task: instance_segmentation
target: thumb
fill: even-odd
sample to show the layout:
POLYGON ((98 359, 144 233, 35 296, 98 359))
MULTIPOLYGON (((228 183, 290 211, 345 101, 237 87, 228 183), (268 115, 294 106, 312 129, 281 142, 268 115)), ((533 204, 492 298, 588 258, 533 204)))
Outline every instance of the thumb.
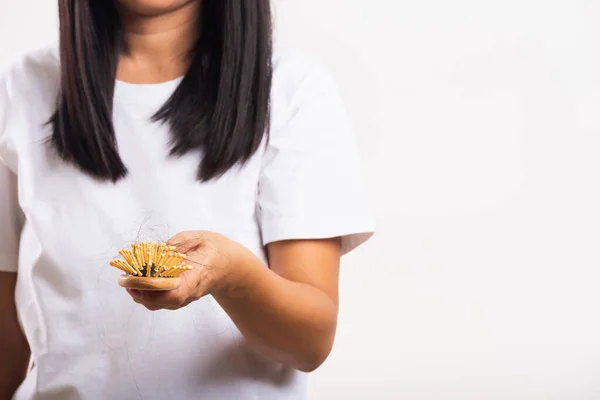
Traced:
POLYGON ((194 250, 199 247, 202 239, 202 232, 198 231, 185 231, 187 232, 182 232, 174 236, 166 242, 169 246, 174 246, 177 252, 183 253, 185 254, 194 250))

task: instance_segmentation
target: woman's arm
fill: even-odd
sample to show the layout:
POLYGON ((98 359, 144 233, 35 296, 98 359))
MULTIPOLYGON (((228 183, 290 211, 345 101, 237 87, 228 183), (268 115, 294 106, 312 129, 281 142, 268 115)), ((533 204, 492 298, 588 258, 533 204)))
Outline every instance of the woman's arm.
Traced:
POLYGON ((311 371, 319 367, 327 357, 333 344, 337 321, 338 289, 338 279, 341 248, 340 239, 283 241, 268 244, 268 251, 271 269, 265 266, 250 250, 216 233, 210 232, 185 232, 168 241, 188 256, 186 262, 194 268, 183 275, 181 286, 176 290, 165 292, 142 292, 128 289, 134 300, 151 310, 180 308, 210 293, 217 300, 252 346, 263 356, 302 371, 311 371))
POLYGON ((17 389, 24 379, 27 372, 30 356, 30 349, 18 322, 14 297, 17 274, 10 272, 0 272, 0 381, 0 399, 8 399, 12 398, 17 389))
POLYGON ((247 285, 243 285, 240 290, 214 294, 215 298, 228 314, 246 338, 260 353, 269 358, 305 372, 313 371, 321 365, 329 355, 333 344, 337 322, 338 304, 338 281, 340 254, 340 242, 337 238, 329 240, 304 240, 275 242, 268 245, 268 251, 271 269, 266 268, 258 258, 247 252, 242 262, 248 267, 247 285))

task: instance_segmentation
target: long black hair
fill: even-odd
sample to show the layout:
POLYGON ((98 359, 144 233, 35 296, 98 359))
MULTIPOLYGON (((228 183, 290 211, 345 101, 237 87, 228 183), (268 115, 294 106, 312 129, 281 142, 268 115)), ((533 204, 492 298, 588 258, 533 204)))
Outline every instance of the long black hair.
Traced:
MULTIPOLYGON (((272 30, 270 0, 202 0, 202 32, 195 48, 190 68, 178 87, 166 103, 154 114, 153 121, 166 123, 171 127, 172 141, 171 154, 176 156, 199 149, 203 155, 198 168, 198 180, 205 181, 219 177, 237 164, 246 162, 258 149, 269 130, 269 104, 272 76, 272 30)), ((113 97, 118 60, 123 46, 122 33, 118 11, 112 0, 58 0, 60 24, 60 87, 56 110, 50 121, 52 128, 51 145, 64 161, 71 163, 87 174, 100 180, 116 182, 127 175, 127 168, 119 155, 112 120, 113 97)))

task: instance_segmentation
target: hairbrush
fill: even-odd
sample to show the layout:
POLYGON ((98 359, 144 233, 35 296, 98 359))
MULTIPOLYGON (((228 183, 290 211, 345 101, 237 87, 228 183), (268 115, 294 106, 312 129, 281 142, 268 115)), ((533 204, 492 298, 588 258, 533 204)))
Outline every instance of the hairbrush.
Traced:
POLYGON ((175 252, 176 248, 165 243, 149 242, 139 242, 131 244, 131 249, 123 249, 118 252, 124 258, 111 260, 110 265, 126 273, 118 277, 119 285, 126 288, 142 290, 170 290, 177 289, 181 282, 180 275, 193 268, 185 264, 186 255, 181 253, 175 252))

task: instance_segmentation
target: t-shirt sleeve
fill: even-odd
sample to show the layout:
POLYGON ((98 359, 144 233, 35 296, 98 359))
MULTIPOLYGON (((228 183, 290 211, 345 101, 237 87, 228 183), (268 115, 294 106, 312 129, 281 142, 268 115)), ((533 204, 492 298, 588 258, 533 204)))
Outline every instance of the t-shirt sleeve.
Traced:
POLYGON ((5 78, 0 75, 0 271, 11 272, 16 272, 18 268, 18 258, 20 237, 23 224, 23 215, 18 202, 18 187, 16 171, 16 158, 15 153, 8 130, 10 112, 8 95, 5 78))
POLYGON ((275 241, 297 239, 320 239, 342 237, 342 254, 346 254, 370 238, 375 231, 363 182, 359 153, 346 111, 333 78, 324 68, 317 65, 304 75, 290 99, 284 118, 275 116, 270 138, 265 151, 259 184, 258 198, 261 230, 264 245, 275 241))

